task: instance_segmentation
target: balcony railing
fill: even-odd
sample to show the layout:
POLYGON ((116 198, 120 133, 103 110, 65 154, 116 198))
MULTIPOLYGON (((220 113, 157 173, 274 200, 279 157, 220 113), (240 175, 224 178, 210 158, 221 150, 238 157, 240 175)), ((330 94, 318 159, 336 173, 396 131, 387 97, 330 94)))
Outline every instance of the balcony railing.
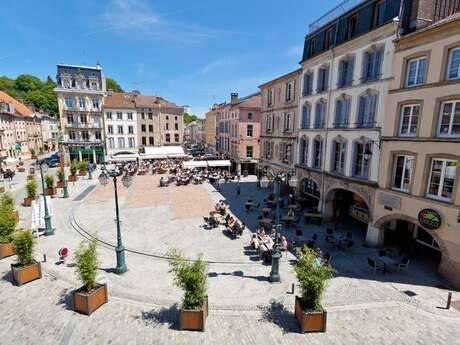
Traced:
POLYGON ((434 3, 433 21, 436 22, 459 11, 460 11, 460 0, 435 0, 434 3))

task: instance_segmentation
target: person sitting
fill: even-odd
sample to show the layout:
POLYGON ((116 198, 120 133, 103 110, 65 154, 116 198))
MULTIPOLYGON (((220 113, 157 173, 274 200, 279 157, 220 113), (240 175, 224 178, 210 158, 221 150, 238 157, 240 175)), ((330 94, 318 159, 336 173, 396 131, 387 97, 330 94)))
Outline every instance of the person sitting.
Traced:
POLYGON ((235 221, 234 225, 231 229, 231 232, 234 238, 238 238, 237 237, 240 233, 242 227, 240 223, 237 221, 235 221))
POLYGON ((280 246, 280 250, 283 251, 287 251, 288 247, 288 243, 286 238, 285 236, 281 236, 280 246))
POLYGON ((212 215, 212 216, 208 218, 208 225, 212 228, 217 228, 219 224, 219 220, 217 219, 215 215, 212 215))
POLYGON ((251 237, 251 239, 250 244, 253 249, 258 249, 259 245, 259 241, 257 237, 257 234, 253 234, 251 237))

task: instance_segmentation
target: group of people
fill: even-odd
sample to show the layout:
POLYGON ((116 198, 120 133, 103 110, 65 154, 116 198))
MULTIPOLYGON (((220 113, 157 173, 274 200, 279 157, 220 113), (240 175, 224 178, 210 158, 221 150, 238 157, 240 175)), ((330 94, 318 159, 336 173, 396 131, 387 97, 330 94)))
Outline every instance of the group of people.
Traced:
MULTIPOLYGON (((264 228, 259 228, 256 233, 251 236, 250 244, 252 248, 258 250, 260 256, 264 263, 270 263, 273 252, 273 250, 275 239, 275 233, 270 235, 266 233, 264 228)), ((280 251, 287 251, 288 247, 288 242, 286 237, 282 235, 278 235, 279 243, 278 243, 280 251)))
POLYGON ((206 225, 210 228, 216 228, 223 223, 226 227, 228 233, 234 238, 241 236, 246 228, 245 222, 241 222, 228 212, 229 205, 225 203, 225 201, 221 200, 215 204, 214 210, 210 211, 210 216, 204 218, 206 225))

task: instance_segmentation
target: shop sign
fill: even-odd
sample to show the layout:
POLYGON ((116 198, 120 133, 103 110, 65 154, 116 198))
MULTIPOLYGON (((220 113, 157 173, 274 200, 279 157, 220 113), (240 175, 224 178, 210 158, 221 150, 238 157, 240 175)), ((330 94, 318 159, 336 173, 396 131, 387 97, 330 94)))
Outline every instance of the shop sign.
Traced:
POLYGON ((432 209, 424 209, 419 212, 418 217, 419 223, 424 227, 431 230, 435 230, 438 229, 441 225, 441 215, 436 211, 432 209))
POLYGON ((350 207, 350 216, 355 219, 364 223, 368 223, 369 221, 369 211, 366 209, 357 206, 354 206, 350 207))

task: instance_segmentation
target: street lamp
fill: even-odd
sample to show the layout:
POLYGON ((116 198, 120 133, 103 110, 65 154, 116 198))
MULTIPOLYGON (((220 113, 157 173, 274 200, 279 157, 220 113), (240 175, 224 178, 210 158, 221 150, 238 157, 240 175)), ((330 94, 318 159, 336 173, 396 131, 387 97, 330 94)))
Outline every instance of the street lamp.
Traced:
MULTIPOLYGON (((117 267, 116 265, 115 271, 117 274, 121 274, 127 271, 127 268, 125 262, 125 249, 122 243, 121 232, 121 224, 119 214, 118 196, 117 189, 117 177, 121 176, 123 173, 116 165, 113 169, 108 169, 104 166, 101 173, 98 178, 101 185, 105 186, 109 183, 109 178, 113 178, 115 199, 116 216, 117 232, 117 245, 115 249, 116 253, 117 267)), ((122 178, 122 184, 127 188, 131 187, 132 181, 132 177, 126 174, 122 178)))
POLYGON ((45 212, 44 218, 45 224, 45 228, 44 232, 45 236, 53 235, 54 231, 52 228, 51 221, 51 217, 50 217, 47 205, 45 187, 44 176, 42 175, 48 171, 48 166, 43 160, 39 165, 41 178, 43 195, 45 212))
POLYGON ((270 282, 280 282, 279 265, 279 261, 281 257, 281 253, 279 243, 280 229, 281 225, 280 220, 280 198, 281 182, 286 182, 290 186, 294 188, 297 186, 297 179, 294 174, 290 179, 290 174, 285 172, 275 172, 268 168, 264 170, 264 176, 261 181, 261 186, 265 189, 268 185, 269 180, 273 180, 276 185, 276 216, 275 231, 275 235, 272 258, 272 266, 269 278, 270 282))

